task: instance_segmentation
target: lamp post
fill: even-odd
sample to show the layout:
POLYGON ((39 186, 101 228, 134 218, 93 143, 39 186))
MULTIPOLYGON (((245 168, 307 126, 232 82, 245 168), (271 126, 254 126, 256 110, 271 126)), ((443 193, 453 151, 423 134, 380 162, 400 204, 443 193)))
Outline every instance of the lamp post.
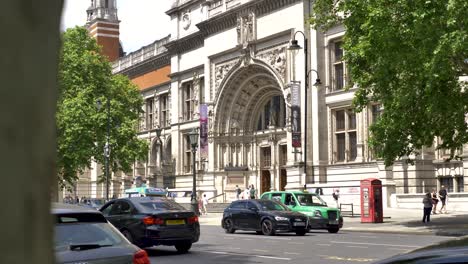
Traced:
MULTIPOLYGON (((106 99, 107 119, 106 138, 106 142, 104 146, 105 169, 106 192, 106 200, 109 201, 109 195, 110 175, 110 161, 109 161, 111 149, 110 146, 110 99, 108 96, 106 99)), ((97 106, 98 110, 100 110, 102 106, 102 104, 100 100, 97 101, 97 106)))
MULTIPOLYGON (((296 34, 301 33, 304 39, 304 65, 305 75, 304 73, 305 80, 304 85, 305 89, 304 94, 305 98, 304 111, 304 119, 305 117, 304 128, 304 172, 307 179, 307 147, 308 143, 307 138, 307 131, 308 125, 307 121, 308 111, 308 97, 309 77, 309 73, 314 72, 318 75, 314 86, 320 85, 321 83, 319 76, 318 71, 312 69, 308 70, 308 40, 305 34, 301 31, 297 31, 294 35, 290 45, 287 50, 297 51, 303 48, 298 44, 298 42, 296 39, 296 34)), ((314 183, 314 179, 312 177, 312 183, 314 183)))
POLYGON ((192 156, 193 176, 193 186, 191 198, 191 206, 193 211, 196 215, 200 215, 198 206, 197 197, 196 192, 197 194, 196 187, 196 162, 195 155, 197 150, 199 137, 199 133, 198 133, 197 129, 193 129, 190 133, 188 133, 189 138, 192 149, 192 156))

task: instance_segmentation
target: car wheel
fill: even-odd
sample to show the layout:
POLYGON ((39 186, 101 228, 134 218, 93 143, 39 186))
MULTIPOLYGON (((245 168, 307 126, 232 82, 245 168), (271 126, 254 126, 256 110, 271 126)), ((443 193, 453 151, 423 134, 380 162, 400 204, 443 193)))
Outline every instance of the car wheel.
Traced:
POLYGON ((175 247, 179 254, 180 253, 187 253, 190 249, 192 245, 192 243, 190 242, 183 242, 176 244, 175 247))
POLYGON ((262 233, 265 235, 271 236, 275 234, 274 226, 272 221, 268 219, 265 219, 262 223, 261 225, 262 229, 262 233))
POLYGON ((300 236, 304 236, 307 232, 307 230, 298 230, 300 231, 296 231, 296 235, 300 236))
POLYGON ((328 232, 331 233, 338 233, 339 229, 338 227, 330 227, 329 229, 328 227, 328 232))
POLYGON ((133 237, 129 231, 128 230, 124 230, 121 232, 128 241, 133 244, 134 242, 133 237))
POLYGON ((231 234, 235 232, 234 226, 233 222, 231 218, 226 218, 224 221, 224 225, 226 233, 230 233, 231 234))

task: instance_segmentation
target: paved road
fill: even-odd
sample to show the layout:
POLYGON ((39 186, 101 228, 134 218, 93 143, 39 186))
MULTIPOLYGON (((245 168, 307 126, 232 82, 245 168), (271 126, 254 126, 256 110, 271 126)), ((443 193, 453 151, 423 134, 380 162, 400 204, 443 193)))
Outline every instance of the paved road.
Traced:
POLYGON ((337 234, 331 234, 327 232, 315 231, 300 238, 294 234, 282 234, 271 237, 264 236, 253 233, 239 231, 234 234, 225 234, 221 227, 211 226, 202 226, 202 236, 199 242, 194 244, 190 253, 178 255, 173 247, 156 247, 147 250, 153 263, 163 264, 168 263, 214 264, 235 263, 292 263, 296 264, 305 263, 309 264, 334 263, 368 263, 436 242, 449 239, 449 237, 422 235, 347 232, 343 231, 337 234))

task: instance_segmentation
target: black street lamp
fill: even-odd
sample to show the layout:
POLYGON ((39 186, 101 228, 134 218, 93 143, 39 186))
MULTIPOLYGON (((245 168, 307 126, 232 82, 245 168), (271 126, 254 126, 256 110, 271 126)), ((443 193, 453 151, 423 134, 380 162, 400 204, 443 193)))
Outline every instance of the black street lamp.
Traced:
MULTIPOLYGON (((319 76, 318 71, 312 69, 308 70, 308 40, 305 34, 301 31, 297 31, 293 36, 293 38, 289 47, 288 46, 288 50, 295 51, 302 49, 298 42, 295 38, 297 33, 301 33, 304 39, 304 53, 305 85, 304 84, 305 89, 304 96, 305 96, 304 115, 305 120, 304 125, 304 155, 303 153, 304 161, 304 172, 307 179, 307 147, 308 143, 307 138, 307 129, 308 125, 307 121, 308 109, 308 99, 309 77, 309 73, 314 72, 318 75, 314 86, 320 85, 321 83, 319 76)), ((314 183, 314 178, 312 178, 312 183, 314 183)))
POLYGON ((196 192, 197 194, 196 187, 196 162, 195 155, 197 150, 199 137, 199 134, 197 129, 192 129, 192 131, 188 133, 188 135, 192 149, 192 156, 193 176, 193 186, 191 198, 191 206, 193 211, 196 215, 200 215, 198 206, 197 197, 196 192))
POLYGON ((160 156, 159 159, 159 164, 156 157, 156 164, 159 168, 161 174, 162 171, 162 165, 161 167, 162 161, 162 141, 160 137, 161 136, 162 128, 158 126, 155 129, 156 134, 157 138, 158 150, 160 156))
MULTIPOLYGON (((110 144, 110 99, 108 96, 106 100, 107 116, 107 121, 106 138, 106 142, 104 147, 105 167, 105 171, 106 191, 106 200, 109 201, 109 195, 110 175, 110 161, 109 161, 111 149, 110 144)), ((99 111, 102 107, 102 104, 100 100, 97 100, 97 107, 99 111)))

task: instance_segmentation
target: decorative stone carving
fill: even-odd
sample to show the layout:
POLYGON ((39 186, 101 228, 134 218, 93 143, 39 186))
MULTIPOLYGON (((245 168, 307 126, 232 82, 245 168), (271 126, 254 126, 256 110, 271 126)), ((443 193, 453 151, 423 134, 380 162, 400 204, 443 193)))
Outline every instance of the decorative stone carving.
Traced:
MULTIPOLYGON (((219 91, 219 87, 221 83, 224 79, 227 74, 234 66, 237 62, 237 60, 233 60, 217 65, 214 66, 214 77, 213 75, 214 83, 214 93, 217 97, 219 91)), ((213 98, 213 91, 211 88, 210 91, 211 98, 213 98)))
POLYGON ((186 30, 190 27, 191 23, 191 15, 190 11, 185 12, 182 16, 182 20, 181 18, 182 24, 182 26, 184 30, 186 30))
POLYGON ((259 53, 257 57, 258 58, 264 61, 274 69, 279 75, 283 81, 284 83, 286 76, 286 48, 287 47, 283 46, 282 47, 278 47, 259 53))
POLYGON ((256 38, 256 21, 255 14, 252 10, 248 10, 250 11, 240 13, 237 19, 237 36, 238 44, 243 46, 244 48, 248 46, 250 42, 255 40, 256 38))
POLYGON ((213 120, 214 114, 213 106, 211 103, 208 107, 208 134, 211 135, 209 134, 213 135, 213 124, 214 124, 213 120))

